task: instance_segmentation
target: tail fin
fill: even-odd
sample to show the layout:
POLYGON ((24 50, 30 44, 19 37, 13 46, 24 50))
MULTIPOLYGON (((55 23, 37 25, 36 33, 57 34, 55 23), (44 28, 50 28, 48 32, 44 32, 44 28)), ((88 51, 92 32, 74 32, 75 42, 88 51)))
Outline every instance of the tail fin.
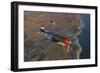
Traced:
POLYGON ((45 32, 45 28, 44 27, 40 27, 40 32, 45 32))

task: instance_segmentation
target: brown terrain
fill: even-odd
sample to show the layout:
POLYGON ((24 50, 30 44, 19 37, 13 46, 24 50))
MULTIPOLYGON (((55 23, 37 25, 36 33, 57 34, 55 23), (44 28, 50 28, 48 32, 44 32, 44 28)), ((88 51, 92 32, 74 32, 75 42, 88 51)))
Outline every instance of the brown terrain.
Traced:
POLYGON ((25 11, 24 14, 24 61, 37 61, 52 60, 60 60, 69 59, 73 59, 73 56, 71 51, 69 52, 65 52, 65 51, 62 46, 56 43, 46 44, 40 45, 38 43, 42 42, 43 44, 46 38, 42 33, 39 33, 39 31, 42 24, 47 30, 57 33, 59 33, 61 35, 66 35, 67 31, 68 32, 74 31, 75 34, 77 31, 77 29, 81 29, 83 27, 83 23, 81 18, 79 14, 65 13, 59 13, 47 12, 43 12, 29 11, 25 11), (54 21, 55 23, 55 25, 51 24, 50 21, 54 21), (38 45, 36 45, 37 43, 38 45))

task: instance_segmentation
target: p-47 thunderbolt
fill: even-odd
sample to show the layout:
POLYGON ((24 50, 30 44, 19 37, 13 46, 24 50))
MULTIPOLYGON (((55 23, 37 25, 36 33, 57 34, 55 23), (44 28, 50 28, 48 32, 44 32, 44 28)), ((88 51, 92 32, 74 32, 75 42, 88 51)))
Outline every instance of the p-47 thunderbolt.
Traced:
POLYGON ((69 49, 71 45, 74 45, 74 40, 70 39, 73 36, 73 33, 70 33, 69 36, 67 36, 66 37, 56 33, 48 31, 44 27, 40 27, 40 32, 43 33, 47 38, 53 42, 57 43, 63 46, 66 51, 66 52, 69 52, 70 49, 69 49), (65 48, 65 47, 67 47, 65 48), (66 48, 68 48, 66 49, 66 48))

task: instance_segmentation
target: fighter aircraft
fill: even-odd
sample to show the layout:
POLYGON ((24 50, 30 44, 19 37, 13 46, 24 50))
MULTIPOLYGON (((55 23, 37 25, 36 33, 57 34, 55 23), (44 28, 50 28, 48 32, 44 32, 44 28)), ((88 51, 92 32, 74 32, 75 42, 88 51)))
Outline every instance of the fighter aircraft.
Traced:
POLYGON ((66 37, 62 35, 60 35, 56 33, 46 30, 44 27, 40 27, 40 32, 44 34, 48 39, 52 41, 62 45, 65 46, 73 45, 74 43, 74 41, 70 39, 73 35, 73 33, 71 33, 67 36, 66 37))

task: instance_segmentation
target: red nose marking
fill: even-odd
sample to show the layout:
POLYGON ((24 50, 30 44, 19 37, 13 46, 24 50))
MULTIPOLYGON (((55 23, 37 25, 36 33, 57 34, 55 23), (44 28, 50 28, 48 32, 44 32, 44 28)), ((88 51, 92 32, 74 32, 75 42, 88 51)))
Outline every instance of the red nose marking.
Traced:
POLYGON ((69 39, 65 39, 64 42, 64 43, 66 46, 70 45, 70 40, 69 39))

